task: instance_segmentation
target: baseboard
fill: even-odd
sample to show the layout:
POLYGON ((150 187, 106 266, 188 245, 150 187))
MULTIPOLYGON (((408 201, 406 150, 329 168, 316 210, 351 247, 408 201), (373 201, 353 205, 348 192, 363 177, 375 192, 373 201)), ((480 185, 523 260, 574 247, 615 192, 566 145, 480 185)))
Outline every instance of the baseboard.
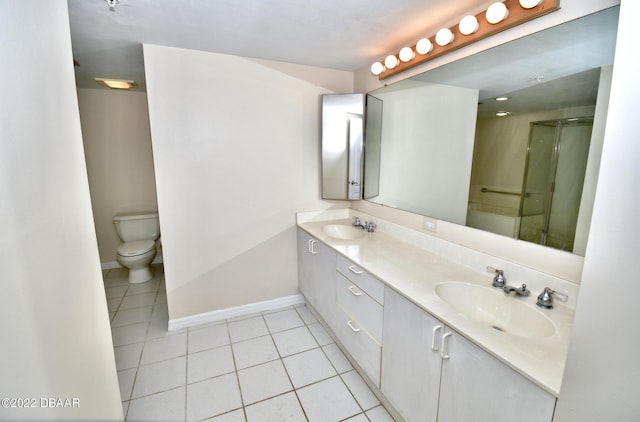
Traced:
MULTIPOLYGON (((118 268, 122 268, 122 267, 117 261, 114 261, 110 262, 105 262, 101 263, 101 269, 104 270, 114 269, 118 268)), ((154 264, 163 263, 163 257, 161 256, 156 256, 152 262, 151 264, 154 264)))
POLYGON ((265 301, 212 311, 175 319, 169 320, 168 327, 168 331, 173 331, 227 319, 259 312, 271 310, 304 303, 304 297, 300 294, 287 296, 265 301))

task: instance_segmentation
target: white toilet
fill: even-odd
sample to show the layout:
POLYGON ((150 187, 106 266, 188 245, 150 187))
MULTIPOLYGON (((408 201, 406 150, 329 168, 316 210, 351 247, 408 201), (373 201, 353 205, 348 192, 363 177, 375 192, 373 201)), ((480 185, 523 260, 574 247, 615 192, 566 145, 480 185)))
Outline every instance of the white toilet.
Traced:
POLYGON ((118 247, 116 259, 118 263, 124 267, 129 269, 129 283, 141 283, 150 280, 153 276, 150 265, 157 253, 156 246, 156 241, 160 236, 158 212, 138 212, 140 213, 118 214, 112 219, 119 237, 124 243, 118 247))

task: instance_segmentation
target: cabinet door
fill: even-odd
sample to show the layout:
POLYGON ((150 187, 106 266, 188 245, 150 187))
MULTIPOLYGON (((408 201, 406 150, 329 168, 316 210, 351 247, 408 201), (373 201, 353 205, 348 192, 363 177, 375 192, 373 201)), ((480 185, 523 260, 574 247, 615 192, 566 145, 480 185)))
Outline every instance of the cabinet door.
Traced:
POLYGON ((336 252, 321 242, 317 241, 313 246, 314 255, 313 288, 315 295, 315 301, 314 306, 323 318, 330 328, 333 328, 336 318, 336 286, 335 282, 336 276, 336 252))
POLYGON ((438 422, 482 421, 501 422, 551 422, 556 398, 540 388, 480 348, 456 333, 448 337, 446 346, 449 359, 443 360, 442 369, 438 422))
MULTIPOLYGON (((381 390, 406 421, 435 422, 437 417, 438 400, 442 359, 438 351, 432 351, 432 340, 435 333, 436 341, 436 348, 439 349, 443 326, 439 321, 397 293, 387 287, 385 291, 381 383, 381 390)), ((470 421, 479 419, 472 418, 465 420, 470 421)))
POLYGON ((298 277, 299 289, 310 304, 311 303, 315 308, 316 304, 316 295, 314 281, 314 255, 311 251, 311 242, 313 238, 305 232, 299 229, 297 231, 297 243, 298 277))

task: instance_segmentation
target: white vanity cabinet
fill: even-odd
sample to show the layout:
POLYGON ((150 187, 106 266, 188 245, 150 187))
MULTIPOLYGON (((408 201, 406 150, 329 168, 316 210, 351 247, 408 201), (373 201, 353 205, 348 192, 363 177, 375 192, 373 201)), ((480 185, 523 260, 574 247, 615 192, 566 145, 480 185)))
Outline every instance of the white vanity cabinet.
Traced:
POLYGON ((333 330, 333 323, 337 311, 335 277, 336 279, 336 252, 299 228, 297 234, 298 272, 299 288, 307 300, 325 320, 333 330))
POLYGON ((484 421, 499 422, 551 422, 556 398, 551 395, 480 348, 446 326, 426 312, 390 288, 385 288, 384 322, 381 379, 381 391, 407 421, 436 422, 484 421))

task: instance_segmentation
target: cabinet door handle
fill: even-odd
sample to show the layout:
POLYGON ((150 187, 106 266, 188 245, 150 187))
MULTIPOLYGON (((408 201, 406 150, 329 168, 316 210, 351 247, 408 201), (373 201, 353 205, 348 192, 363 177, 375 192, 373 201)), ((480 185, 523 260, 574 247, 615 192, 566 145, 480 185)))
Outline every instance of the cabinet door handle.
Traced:
POLYGON ((362 292, 360 292, 356 291, 354 286, 352 285, 353 286, 349 286, 348 289, 354 296, 361 296, 362 294, 362 292))
POLYGON ((432 331, 432 339, 431 350, 433 351, 437 351, 439 350, 438 346, 436 342, 436 337, 437 333, 444 327, 442 325, 438 325, 434 327, 432 331))
POLYGON ((349 266, 348 269, 353 273, 357 275, 361 275, 363 272, 360 270, 356 268, 358 267, 353 266, 349 266))
POLYGON ((317 254, 317 252, 315 249, 316 240, 312 239, 310 239, 309 242, 309 252, 313 254, 317 254))
POLYGON ((348 323, 347 324, 352 331, 358 333, 356 332, 360 332, 362 330, 359 328, 357 328, 352 325, 352 321, 350 320, 346 322, 348 323))
POLYGON ((441 358, 444 360, 451 358, 446 349, 447 341, 446 343, 447 338, 451 336, 451 332, 447 333, 446 333, 442 336, 441 345, 441 358))

